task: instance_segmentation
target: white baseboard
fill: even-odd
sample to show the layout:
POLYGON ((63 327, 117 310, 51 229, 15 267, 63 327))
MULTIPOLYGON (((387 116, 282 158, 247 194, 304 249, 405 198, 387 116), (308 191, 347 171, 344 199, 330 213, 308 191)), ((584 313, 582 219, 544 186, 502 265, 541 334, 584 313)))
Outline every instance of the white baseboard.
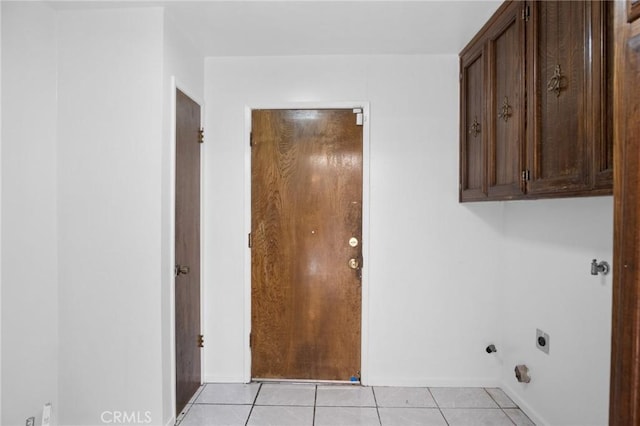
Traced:
POLYGON ((535 410, 521 398, 517 394, 509 385, 503 382, 499 386, 519 407, 535 424, 537 426, 549 426, 549 422, 548 422, 535 410))
POLYGON ((406 378, 402 379, 386 377, 372 377, 370 376, 366 382, 363 382, 363 385, 370 386, 395 386, 418 387, 499 387, 500 383, 496 378, 473 378, 469 379, 447 378, 406 378))
POLYGON ((203 384, 210 383, 248 383, 243 377, 237 376, 223 376, 205 375, 203 378, 203 384))
POLYGON ((175 425, 175 421, 176 421, 175 417, 172 416, 166 424, 165 422, 165 426, 173 426, 175 425))

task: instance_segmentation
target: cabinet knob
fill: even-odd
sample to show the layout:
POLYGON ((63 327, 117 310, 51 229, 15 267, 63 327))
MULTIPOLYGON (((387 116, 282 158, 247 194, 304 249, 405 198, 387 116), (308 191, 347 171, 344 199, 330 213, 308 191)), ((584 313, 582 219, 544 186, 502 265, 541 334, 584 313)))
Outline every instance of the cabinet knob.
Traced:
POLYGON ((547 85, 547 91, 555 93, 558 98, 562 89, 562 80, 564 77, 561 72, 560 64, 557 64, 555 68, 554 73, 547 85))
POLYGON ((471 134, 475 137, 477 137, 480 132, 480 123, 478 123, 477 119, 477 115, 474 119, 474 121, 470 127, 469 134, 471 134))

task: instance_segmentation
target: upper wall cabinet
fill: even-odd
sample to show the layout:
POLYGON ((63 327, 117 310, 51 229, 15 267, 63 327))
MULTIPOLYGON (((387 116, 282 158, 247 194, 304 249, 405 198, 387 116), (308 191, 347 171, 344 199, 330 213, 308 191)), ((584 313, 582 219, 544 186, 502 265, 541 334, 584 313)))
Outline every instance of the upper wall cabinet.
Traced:
POLYGON ((461 57, 461 78, 462 90, 465 94, 461 107, 461 148, 460 157, 461 167, 465 172, 461 177, 461 192, 467 200, 479 200, 486 199, 486 128, 485 115, 486 103, 485 94, 486 88, 484 46, 479 44, 464 53, 461 57))
POLYGON ((608 39, 608 2, 558 1, 532 2, 509 1, 504 3, 480 32, 461 53, 461 132, 460 201, 500 200, 610 194, 612 187, 612 150, 610 132, 610 111, 608 98, 611 82, 607 71, 608 39), (478 115, 480 134, 473 131, 475 117, 469 116, 479 102, 485 109, 478 115), (472 66, 477 66, 481 71, 472 72, 472 66))

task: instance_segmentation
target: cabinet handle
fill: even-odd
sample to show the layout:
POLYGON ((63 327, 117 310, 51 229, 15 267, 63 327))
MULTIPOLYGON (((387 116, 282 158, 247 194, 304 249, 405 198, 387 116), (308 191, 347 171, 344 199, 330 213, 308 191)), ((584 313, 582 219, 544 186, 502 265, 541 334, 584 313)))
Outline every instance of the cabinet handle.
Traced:
POLYGON ((475 137, 477 137, 480 132, 480 125, 477 120, 477 115, 474 119, 474 121, 470 127, 469 134, 471 134, 475 137))
POLYGON ((510 105, 509 104, 507 95, 506 97, 505 95, 503 105, 499 111, 498 116, 498 117, 502 119, 506 122, 508 121, 512 114, 512 109, 510 105))
POLYGON ((554 73, 547 85, 547 91, 555 93, 558 98, 562 89, 562 80, 564 77, 561 72, 561 68, 558 63, 555 68, 554 73))

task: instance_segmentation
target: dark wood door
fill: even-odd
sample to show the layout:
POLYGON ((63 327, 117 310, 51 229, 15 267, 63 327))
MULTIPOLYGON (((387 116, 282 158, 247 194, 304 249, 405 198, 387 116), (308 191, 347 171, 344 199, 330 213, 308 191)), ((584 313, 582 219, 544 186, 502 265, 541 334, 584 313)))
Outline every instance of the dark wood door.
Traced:
POLYGON ((527 26, 529 59, 527 75, 529 79, 528 132, 528 168, 530 175, 527 191, 531 194, 582 192, 591 189, 591 148, 594 142, 594 119, 599 123, 599 116, 594 113, 593 102, 592 74, 595 70, 591 61, 594 44, 598 46, 599 38, 591 39, 591 3, 584 1, 530 1, 530 21, 527 26))
POLYGON ((524 2, 511 2, 507 7, 491 25, 487 36, 489 71, 488 126, 488 194, 491 199, 509 199, 521 197, 524 193, 524 184, 521 177, 524 168, 525 108, 525 81, 524 77, 525 53, 524 21, 522 15, 524 2))
POLYGON ((361 287, 360 268, 362 261, 362 127, 356 123, 356 114, 351 110, 254 110, 252 114, 252 329, 251 334, 252 378, 314 379, 319 380, 348 380, 359 375, 361 356, 361 287))
POLYGON ((175 283, 176 409, 180 412, 201 384, 201 351, 199 343, 200 332, 200 144, 199 140, 200 122, 200 106, 179 90, 176 93, 176 156, 175 255, 176 270, 175 283))
POLYGON ((640 216, 640 24, 639 13, 633 13, 632 3, 617 1, 615 5, 615 49, 614 122, 615 132, 614 233, 612 347, 611 362, 610 407, 609 425, 614 426, 640 425, 640 216))
POLYGON ((467 201, 484 200, 487 196, 486 169, 486 135, 485 112, 486 108, 485 85, 485 66, 484 43, 482 39, 461 54, 461 98, 460 141, 460 201, 467 201))

